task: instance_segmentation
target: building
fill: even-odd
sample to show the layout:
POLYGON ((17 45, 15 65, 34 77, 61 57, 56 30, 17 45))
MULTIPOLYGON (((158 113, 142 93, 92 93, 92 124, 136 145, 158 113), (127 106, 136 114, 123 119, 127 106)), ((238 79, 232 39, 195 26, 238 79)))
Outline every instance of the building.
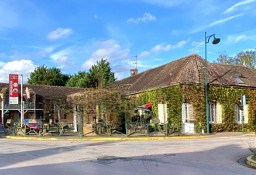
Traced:
POLYGON ((127 97, 131 98, 135 98, 142 103, 146 103, 150 102, 154 104, 152 109, 156 116, 161 118, 159 112, 165 109, 169 124, 174 127, 179 128, 184 133, 206 132, 208 126, 211 132, 236 131, 247 130, 254 130, 253 122, 256 114, 256 78, 254 70, 248 68, 242 65, 231 65, 212 63, 206 64, 205 60, 198 55, 194 54, 169 63, 140 73, 116 82, 112 87, 114 89, 122 90, 127 97), (206 118, 206 104, 209 105, 208 122, 206 118), (208 98, 205 98, 205 88, 208 93, 208 98), (209 99, 207 103, 205 99, 209 99), (206 83, 207 88, 204 87, 206 83))
MULTIPOLYGON (((0 83, 0 112, 1 118, 0 120, 3 125, 8 120, 14 122, 21 122, 21 116, 23 111, 24 115, 24 119, 37 120, 45 121, 46 120, 64 120, 69 123, 73 123, 73 113, 65 110, 71 107, 68 104, 66 100, 67 96, 71 94, 85 91, 85 89, 81 88, 66 87, 60 86, 54 86, 32 85, 23 85, 24 92, 26 88, 29 93, 29 98, 24 94, 22 96, 22 101, 21 98, 21 94, 19 93, 19 104, 9 104, 9 84, 5 83, 0 83)), ((19 89, 21 88, 19 85, 19 89)))

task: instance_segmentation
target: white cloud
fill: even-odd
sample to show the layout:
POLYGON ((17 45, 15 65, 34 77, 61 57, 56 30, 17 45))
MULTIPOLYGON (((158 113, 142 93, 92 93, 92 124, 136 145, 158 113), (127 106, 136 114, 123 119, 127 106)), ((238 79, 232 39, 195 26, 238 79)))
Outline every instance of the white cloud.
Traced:
POLYGON ((198 42, 194 41, 191 43, 192 47, 193 48, 189 49, 189 52, 193 53, 197 53, 201 52, 204 45, 205 44, 204 41, 198 42))
POLYGON ((209 27, 211 27, 219 24, 224 23, 233 19, 241 16, 243 14, 240 14, 232 16, 226 18, 215 21, 210 24, 209 27))
POLYGON ((70 49, 63 49, 65 50, 61 50, 57 52, 51 54, 50 57, 50 58, 60 66, 62 67, 66 66, 64 65, 67 64, 69 57, 69 56, 71 53, 70 49))
POLYGON ((5 63, 0 61, 0 67, 2 67, 5 63))
POLYGON ((242 1, 237 3, 229 8, 222 13, 226 14, 224 13, 230 13, 236 10, 237 10, 238 7, 246 5, 251 3, 256 2, 256 0, 244 0, 242 1))
POLYGON ((156 20, 156 17, 152 15, 149 13, 144 13, 143 17, 135 18, 137 19, 133 18, 129 18, 127 21, 127 23, 140 23, 141 22, 146 23, 147 22, 156 20))
POLYGON ((175 49, 182 47, 188 42, 186 41, 181 41, 177 43, 178 44, 172 45, 171 44, 165 45, 159 44, 155 46, 150 50, 153 52, 165 52, 175 49))
POLYGON ((145 51, 141 52, 138 56, 138 58, 142 58, 146 57, 150 55, 150 52, 148 51, 145 51))
POLYGON ((187 41, 183 41, 185 40, 178 42, 177 44, 173 45, 173 49, 179 48, 185 46, 183 45, 187 44, 187 41))
POLYGON ((18 60, 10 62, 5 63, 0 65, 0 82, 7 83, 8 83, 8 78, 10 73, 19 74, 23 74, 23 79, 25 84, 26 83, 28 78, 29 78, 30 74, 37 66, 30 60, 21 59, 23 60, 18 60))
POLYGON ((52 53, 56 48, 56 46, 48 46, 48 47, 41 49, 41 52, 40 50, 39 55, 45 57, 43 56, 47 56, 47 55, 52 53))
POLYGON ((181 41, 173 45, 171 44, 158 44, 153 47, 153 49, 152 47, 150 51, 142 51, 139 55, 138 53, 138 58, 144 58, 150 56, 152 53, 167 52, 171 50, 177 49, 182 47, 188 43, 189 42, 184 40, 182 41, 181 41))
POLYGON ((82 66, 82 68, 87 69, 91 68, 92 65, 96 64, 96 62, 103 58, 103 59, 107 59, 108 61, 113 63, 114 62, 119 61, 128 57, 129 53, 129 49, 125 48, 122 47, 117 41, 113 40, 105 40, 107 41, 99 42, 95 45, 97 46, 96 50, 92 53, 91 57, 87 60, 86 60, 82 66))
POLYGON ((159 44, 155 46, 150 50, 154 52, 159 52, 164 51, 166 52, 172 49, 171 48, 172 46, 170 44, 166 45, 161 45, 159 44))
POLYGON ((241 41, 250 39, 249 38, 249 37, 243 34, 238 34, 240 35, 230 35, 227 37, 227 41, 230 43, 239 43, 241 41))
POLYGON ((60 50, 62 51, 59 51, 50 55, 50 57, 54 62, 59 63, 65 63, 67 61, 69 53, 65 50, 60 50))
POLYGON ((243 15, 244 14, 237 14, 239 15, 234 15, 226 18, 217 20, 213 22, 208 25, 202 25, 191 31, 193 32, 189 33, 191 34, 195 33, 200 32, 210 27, 211 27, 222 24, 235 18, 237 18, 243 15))
MULTIPOLYGON (((187 41, 182 40, 184 41, 181 41, 173 45, 171 44, 158 44, 153 47, 152 47, 150 51, 143 51, 139 54, 138 55, 137 66, 140 67, 148 68, 150 66, 144 65, 142 64, 141 60, 138 59, 143 58, 149 57, 151 54, 155 54, 161 52, 167 52, 171 50, 177 49, 182 47, 186 44, 188 43, 188 39, 187 41)), ((134 65, 134 61, 130 61, 128 64, 132 65, 132 62, 134 65)), ((157 60, 156 58, 155 60, 157 60)))
POLYGON ((235 43, 237 43, 243 40, 247 40, 248 38, 248 37, 244 35, 240 35, 235 38, 235 43))
POLYGON ((49 33, 47 37, 49 40, 57 40, 68 36, 72 34, 73 33, 72 29, 66 28, 57 28, 57 29, 49 33))

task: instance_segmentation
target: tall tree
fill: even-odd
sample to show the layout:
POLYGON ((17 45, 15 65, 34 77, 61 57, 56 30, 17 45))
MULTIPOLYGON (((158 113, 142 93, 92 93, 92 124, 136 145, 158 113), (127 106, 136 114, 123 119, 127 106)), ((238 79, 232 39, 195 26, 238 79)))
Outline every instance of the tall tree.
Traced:
POLYGON ((228 55, 224 54, 220 54, 217 59, 217 62, 221 63, 230 64, 239 65, 244 65, 250 68, 255 69, 256 69, 256 50, 254 51, 250 50, 252 51, 243 51, 237 54, 237 55, 233 57, 229 57, 228 55))
POLYGON ((240 64, 242 64, 250 68, 256 69, 256 51, 244 51, 246 52, 241 52, 236 55, 235 58, 235 59, 239 60, 240 64))
POLYGON ((97 61, 96 65, 93 65, 89 71, 90 79, 92 87, 97 88, 104 88, 112 83, 116 80, 114 76, 114 74, 111 70, 109 62, 106 61, 108 60, 102 59, 99 61, 97 61))
POLYGON ((66 86, 72 87, 76 87, 87 88, 91 87, 90 76, 89 78, 89 73, 85 72, 78 72, 78 74, 71 75, 70 79, 67 82, 66 86))
POLYGON ((48 85, 61 86, 65 86, 67 81, 68 81, 69 77, 68 75, 61 73, 61 70, 57 68, 48 68, 45 66, 38 66, 32 73, 31 71, 30 77, 28 80, 28 84, 37 85, 48 85))
POLYGON ((218 64, 219 63, 228 64, 237 64, 234 59, 233 57, 230 57, 226 54, 220 54, 217 59, 218 64))

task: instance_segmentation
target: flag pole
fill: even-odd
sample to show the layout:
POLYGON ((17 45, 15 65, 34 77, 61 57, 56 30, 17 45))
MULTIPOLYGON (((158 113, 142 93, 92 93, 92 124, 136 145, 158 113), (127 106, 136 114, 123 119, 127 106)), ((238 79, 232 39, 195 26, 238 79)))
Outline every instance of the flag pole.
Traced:
POLYGON ((21 106, 21 126, 22 128, 24 117, 23 103, 23 74, 21 74, 21 96, 20 94, 21 98, 20 100, 21 106))

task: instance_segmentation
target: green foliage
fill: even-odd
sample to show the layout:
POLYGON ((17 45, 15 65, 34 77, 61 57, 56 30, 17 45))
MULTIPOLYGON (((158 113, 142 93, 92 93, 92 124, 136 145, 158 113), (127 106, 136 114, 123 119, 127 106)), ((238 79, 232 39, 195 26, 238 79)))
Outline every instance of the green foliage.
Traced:
POLYGON ((250 68, 255 69, 256 69, 256 50, 254 51, 250 50, 252 51, 245 51, 238 53, 235 57, 231 57, 226 54, 220 54, 217 59, 218 64, 219 63, 230 64, 241 65, 245 65, 250 68))
MULTIPOLYGON (((151 102, 153 105, 152 111, 156 117, 158 114, 157 104, 162 103, 167 103, 168 107, 168 120, 171 126, 177 128, 181 129, 182 109, 182 103, 189 103, 193 105, 195 121, 195 126, 197 133, 202 129, 206 132, 206 122, 205 103, 204 88, 199 85, 193 85, 179 85, 165 88, 161 89, 156 89, 147 91, 139 95, 136 99, 136 105, 140 105, 151 102)), ((237 102, 241 97, 241 94, 246 95, 249 106, 249 113, 248 124, 244 124, 244 131, 254 131, 256 127, 253 123, 253 120, 256 120, 254 116, 256 115, 252 108, 253 104, 256 106, 256 90, 242 89, 235 88, 217 87, 210 86, 209 91, 209 100, 216 99, 218 103, 223 104, 222 119, 222 124, 210 124, 211 132, 238 131, 242 131, 242 125, 235 122, 235 114, 234 107, 237 102)))
POLYGON ((232 57, 231 57, 226 54, 220 54, 217 59, 218 64, 219 63, 230 64, 238 64, 240 63, 236 61, 238 60, 236 60, 232 57))
POLYGON ((241 99, 241 95, 246 95, 247 103, 249 105, 248 124, 244 124, 244 131, 254 131, 255 127, 253 123, 255 119, 255 113, 254 115, 256 100, 256 90, 250 89, 241 89, 230 87, 232 88, 216 87, 210 87, 210 99, 214 99, 213 98, 217 99, 218 103, 222 104, 223 105, 222 118, 222 124, 211 124, 212 133, 213 132, 228 131, 239 131, 243 130, 241 124, 237 124, 235 121, 234 105, 236 104, 239 99, 241 99))
POLYGON ((67 86, 72 87, 76 87, 87 88, 91 86, 90 82, 89 73, 85 72, 78 72, 78 74, 75 74, 71 76, 66 85, 67 86))
POLYGON ((209 99, 216 99, 218 103, 222 104, 223 106, 222 119, 222 123, 221 128, 220 130, 220 126, 218 127, 214 125, 216 124, 212 124, 212 132, 222 131, 237 131, 237 127, 235 121, 235 114, 234 107, 238 100, 239 99, 241 98, 241 94, 245 94, 244 93, 242 89, 238 89, 231 87, 232 88, 216 87, 210 87, 210 95, 209 99), (216 127, 216 131, 215 129, 216 127))
POLYGON ((97 61, 96 65, 93 65, 89 71, 90 81, 91 81, 90 83, 91 87, 96 88, 104 88, 114 82, 115 80, 114 74, 111 70, 109 62, 107 62, 107 60, 102 59, 99 61, 97 61))
POLYGON ((30 75, 30 77, 28 80, 28 84, 35 85, 42 85, 67 86, 71 87, 92 88, 100 88, 100 89, 104 88, 112 83, 116 80, 112 71, 111 73, 110 63, 106 61, 108 60, 101 59, 101 60, 96 62, 96 64, 92 66, 89 72, 79 72, 76 74, 69 76, 62 73, 61 73, 60 69, 56 68, 49 68, 45 66, 40 66, 35 69, 30 75))
POLYGON ((140 105, 151 102, 152 103, 153 103, 152 111, 156 117, 158 114, 158 107, 157 105, 161 103, 167 103, 168 105, 168 120, 170 124, 171 122, 172 127, 174 127, 180 129, 181 127, 181 107, 182 101, 181 90, 180 86, 176 86, 172 87, 160 89, 152 90, 147 91, 139 96, 136 100, 136 104, 139 105, 140 105))
POLYGON ((65 85, 69 78, 69 76, 61 73, 60 69, 56 68, 48 68, 45 66, 38 66, 32 73, 31 71, 30 77, 28 80, 28 84, 35 85, 46 85, 61 86, 65 86, 65 85))

